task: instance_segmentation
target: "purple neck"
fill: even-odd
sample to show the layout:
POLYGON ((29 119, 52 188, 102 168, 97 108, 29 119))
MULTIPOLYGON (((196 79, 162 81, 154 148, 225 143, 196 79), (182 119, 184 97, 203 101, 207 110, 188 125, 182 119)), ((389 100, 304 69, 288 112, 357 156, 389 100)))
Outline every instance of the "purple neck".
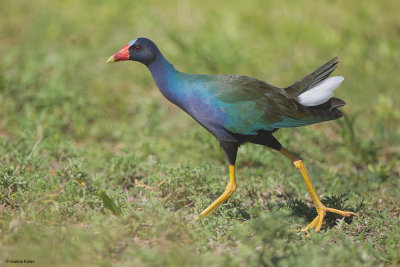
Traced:
POLYGON ((151 73, 156 84, 163 95, 172 102, 176 103, 176 94, 174 91, 174 81, 176 81, 176 76, 177 72, 173 66, 173 65, 168 62, 163 56, 160 52, 159 52, 155 60, 150 63, 147 67, 151 73))

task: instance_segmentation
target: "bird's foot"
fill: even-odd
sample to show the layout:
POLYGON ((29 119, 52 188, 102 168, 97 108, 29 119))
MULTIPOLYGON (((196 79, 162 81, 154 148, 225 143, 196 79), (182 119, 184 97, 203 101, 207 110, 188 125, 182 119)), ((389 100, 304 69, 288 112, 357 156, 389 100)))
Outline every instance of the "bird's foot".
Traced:
POLYGON ((320 229, 322 225, 322 223, 325 217, 327 212, 330 212, 338 214, 345 217, 355 216, 359 218, 359 214, 358 216, 356 213, 348 211, 342 211, 337 209, 329 208, 328 208, 321 204, 318 208, 317 210, 318 214, 314 220, 306 227, 301 230, 303 233, 303 231, 307 231, 314 228, 318 232, 320 229))

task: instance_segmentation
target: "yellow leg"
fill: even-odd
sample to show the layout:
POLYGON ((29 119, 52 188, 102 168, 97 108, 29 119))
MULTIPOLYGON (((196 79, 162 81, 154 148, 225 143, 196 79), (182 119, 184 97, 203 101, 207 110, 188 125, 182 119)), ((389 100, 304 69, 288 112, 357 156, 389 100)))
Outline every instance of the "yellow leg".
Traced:
POLYGON ((320 230, 323 221, 327 212, 335 213, 343 216, 348 217, 352 215, 359 217, 356 213, 347 211, 342 211, 335 209, 325 207, 321 202, 315 189, 312 183, 306 167, 302 160, 298 158, 285 149, 281 148, 280 152, 290 159, 291 159, 295 166, 300 172, 306 185, 308 191, 312 199, 318 215, 307 227, 301 231, 307 231, 310 229, 315 228, 317 232, 320 230))
POLYGON ((229 165, 229 168, 230 180, 223 194, 217 199, 208 207, 201 213, 201 216, 205 216, 209 214, 210 213, 222 203, 230 197, 235 191, 237 186, 236 187, 235 172, 235 166, 233 165, 229 165))

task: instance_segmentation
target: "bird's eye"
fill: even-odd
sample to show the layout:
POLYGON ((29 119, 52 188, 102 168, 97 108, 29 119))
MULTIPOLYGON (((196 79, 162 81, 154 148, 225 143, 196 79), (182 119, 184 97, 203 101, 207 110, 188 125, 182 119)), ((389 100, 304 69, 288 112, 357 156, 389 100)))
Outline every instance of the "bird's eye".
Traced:
POLYGON ((134 47, 135 51, 140 51, 141 50, 141 46, 139 45, 135 45, 134 47))

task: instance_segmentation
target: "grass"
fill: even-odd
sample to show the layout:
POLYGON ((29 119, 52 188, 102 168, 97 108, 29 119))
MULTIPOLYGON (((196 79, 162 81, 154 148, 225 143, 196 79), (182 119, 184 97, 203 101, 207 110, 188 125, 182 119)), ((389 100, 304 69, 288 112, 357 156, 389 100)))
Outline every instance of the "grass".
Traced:
POLYGON ((31 259, 39 266, 346 266, 395 266, 400 264, 400 197, 399 193, 400 131, 399 87, 400 45, 398 3, 394 1, 321 1, 311 4, 306 1, 233 1, 141 1, 58 1, 39 0, 34 2, 5 0, 0 2, 0 207, 0 265, 9 260, 31 259), (253 76, 284 87, 337 55, 341 63, 336 73, 346 77, 336 95, 346 100, 345 117, 340 120, 301 128, 281 130, 275 135, 289 149, 298 153, 305 159, 317 190, 327 205, 357 211, 362 218, 350 220, 329 216, 320 233, 311 231, 309 236, 297 232, 316 215, 298 171, 279 154, 259 146, 245 145, 239 151, 237 169, 238 191, 208 218, 193 222, 194 218, 223 191, 228 179, 225 158, 216 140, 190 118, 162 97, 144 66, 132 62, 105 65, 105 60, 128 41, 139 36, 152 38, 171 62, 180 70, 195 73, 229 73, 253 76))

